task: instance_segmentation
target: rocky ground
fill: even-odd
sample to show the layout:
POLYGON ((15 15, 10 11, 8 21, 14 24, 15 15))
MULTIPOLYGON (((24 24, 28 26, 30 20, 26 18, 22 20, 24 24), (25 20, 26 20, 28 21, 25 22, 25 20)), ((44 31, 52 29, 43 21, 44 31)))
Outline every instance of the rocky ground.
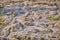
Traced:
POLYGON ((47 4, 43 3, 45 4, 42 3, 41 5, 40 1, 38 4, 38 2, 24 1, 22 3, 18 2, 14 3, 10 3, 10 4, 3 7, 2 10, 2 16, 0 16, 0 40, 60 40, 60 10, 59 6, 57 2, 54 4, 47 4))

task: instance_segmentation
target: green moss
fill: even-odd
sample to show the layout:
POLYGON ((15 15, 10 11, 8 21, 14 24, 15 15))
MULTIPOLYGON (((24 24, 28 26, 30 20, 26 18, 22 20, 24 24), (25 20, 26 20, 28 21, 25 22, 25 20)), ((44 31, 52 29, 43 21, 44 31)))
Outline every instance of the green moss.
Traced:
POLYGON ((58 21, 60 20, 60 17, 54 17, 57 15, 50 15, 52 16, 48 17, 49 20, 58 21))

